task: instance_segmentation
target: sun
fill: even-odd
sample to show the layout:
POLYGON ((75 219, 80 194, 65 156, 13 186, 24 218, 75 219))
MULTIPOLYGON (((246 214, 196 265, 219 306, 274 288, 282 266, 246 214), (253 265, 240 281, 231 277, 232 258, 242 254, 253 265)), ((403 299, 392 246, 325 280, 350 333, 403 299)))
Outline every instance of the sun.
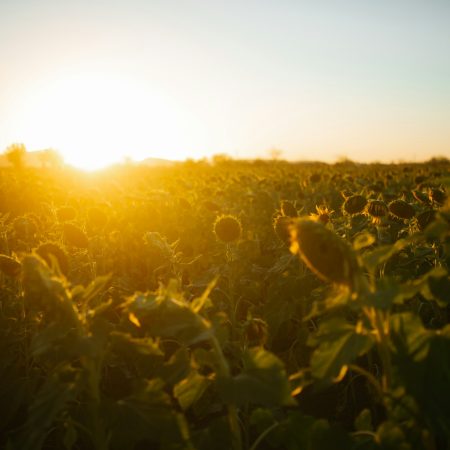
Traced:
POLYGON ((83 73, 52 81, 33 91, 25 100, 26 107, 22 115, 22 136, 28 147, 51 147, 57 149, 68 164, 87 170, 94 170, 128 158, 138 160, 148 157, 160 157, 168 159, 181 159, 186 156, 181 152, 190 146, 189 139, 189 128, 193 125, 189 116, 169 95, 147 83, 140 82, 131 78, 115 78, 107 74, 83 73))

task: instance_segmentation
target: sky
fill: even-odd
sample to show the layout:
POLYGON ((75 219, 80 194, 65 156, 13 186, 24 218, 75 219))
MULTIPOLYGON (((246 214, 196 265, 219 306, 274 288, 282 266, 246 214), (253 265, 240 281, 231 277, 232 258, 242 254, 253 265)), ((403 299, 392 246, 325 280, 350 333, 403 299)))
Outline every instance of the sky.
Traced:
POLYGON ((129 157, 135 160, 151 157, 174 159, 197 158, 225 152, 235 158, 269 157, 272 149, 279 149, 283 159, 335 161, 343 156, 356 161, 420 161, 435 156, 450 156, 450 0, 239 0, 218 1, 214 0, 0 0, 0 152, 14 142, 24 143, 29 150, 55 148, 69 162, 84 168, 94 168, 129 157))

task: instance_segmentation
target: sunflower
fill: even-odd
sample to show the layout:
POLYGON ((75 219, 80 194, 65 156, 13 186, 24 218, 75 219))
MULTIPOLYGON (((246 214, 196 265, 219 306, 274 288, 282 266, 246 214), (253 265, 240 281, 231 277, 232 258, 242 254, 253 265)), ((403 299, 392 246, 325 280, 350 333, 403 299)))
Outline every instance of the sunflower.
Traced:
POLYGON ((353 215, 361 213, 367 205, 367 198, 361 195, 357 194, 356 195, 352 195, 346 198, 346 199, 342 207, 344 212, 350 215, 353 215))
POLYGON ((326 228, 321 222, 308 219, 300 219, 295 222, 291 228, 291 233, 292 241, 291 250, 294 254, 298 254, 307 267, 323 280, 350 287, 354 286, 355 276, 358 268, 356 258, 350 245, 338 236, 332 231, 326 228))
POLYGON ((324 224, 325 225, 329 223, 330 223, 331 218, 331 214, 335 211, 329 209, 327 206, 321 205, 316 205, 316 213, 312 213, 310 216, 312 220, 318 221, 324 224))
POLYGON ((236 241, 240 238, 242 230, 241 224, 237 218, 231 215, 224 215, 218 217, 214 224, 214 232, 216 235, 222 242, 229 243, 236 241))

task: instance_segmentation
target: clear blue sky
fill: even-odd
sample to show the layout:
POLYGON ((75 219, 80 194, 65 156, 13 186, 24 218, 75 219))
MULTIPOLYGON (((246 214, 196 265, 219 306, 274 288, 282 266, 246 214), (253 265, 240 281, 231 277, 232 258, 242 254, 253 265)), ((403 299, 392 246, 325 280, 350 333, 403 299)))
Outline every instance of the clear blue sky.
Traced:
POLYGON ((434 155, 450 156, 450 0, 307 1, 265 0, 236 1, 78 0, 0 0, 0 151, 13 142, 24 142, 30 150, 46 147, 56 147, 71 161, 87 166, 102 158, 111 162, 127 154, 137 159, 147 156, 174 158, 197 157, 222 152, 241 157, 267 156, 270 148, 281 148, 284 158, 333 160, 343 155, 356 160, 422 160, 434 155))

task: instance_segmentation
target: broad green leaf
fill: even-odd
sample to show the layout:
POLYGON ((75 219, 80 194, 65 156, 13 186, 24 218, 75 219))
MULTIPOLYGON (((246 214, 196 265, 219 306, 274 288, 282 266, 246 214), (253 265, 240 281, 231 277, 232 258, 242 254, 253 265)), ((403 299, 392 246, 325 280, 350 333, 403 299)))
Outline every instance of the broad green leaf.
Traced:
POLYGON ((189 374, 191 370, 191 361, 190 357, 189 352, 186 347, 180 347, 163 366, 158 369, 157 372, 158 377, 162 379, 168 386, 172 386, 178 383, 182 380, 186 378, 189 374))
POLYGON ((428 288, 434 299, 436 299, 440 305, 444 307, 450 304, 450 276, 442 274, 441 276, 435 275, 437 276, 432 276, 428 277, 428 288))
POLYGON ((421 320, 417 315, 410 313, 404 313, 400 314, 395 314, 391 317, 390 324, 391 337, 396 352, 400 352, 407 355, 414 361, 422 361, 426 356, 429 349, 430 340, 434 333, 434 332, 425 329, 422 324, 421 320))
POLYGON ((39 450, 43 444, 49 430, 54 423, 65 408, 68 402, 73 398, 76 388, 76 384, 72 382, 62 382, 56 373, 48 378, 35 397, 28 411, 28 417, 26 422, 17 439, 16 448, 23 450, 39 450))
POLYGON ((212 350, 207 350, 203 348, 197 348, 192 352, 194 361, 199 367, 204 368, 205 367, 214 371, 217 371, 220 364, 219 363, 216 353, 212 350))
POLYGON ((185 411, 192 405, 201 397, 207 388, 210 384, 210 380, 206 377, 201 375, 196 371, 192 370, 188 377, 178 383, 174 388, 174 395, 177 399, 181 407, 185 411))
POLYGON ((449 229, 449 224, 444 220, 440 216, 434 220, 425 228, 424 233, 427 238, 436 239, 444 239, 448 233, 449 229))
MULTIPOLYGON (((425 418, 434 433, 443 433, 450 436, 450 404, 446 395, 450 381, 450 329, 448 325, 441 330, 426 330, 415 315, 406 313, 396 318, 391 327, 391 338, 393 345, 392 359, 395 369, 397 384, 403 387, 409 397, 413 399, 421 416, 425 418)), ((410 415, 411 408, 408 403, 403 412, 410 415)), ((406 396, 402 395, 402 402, 406 396)))
POLYGON ((56 346, 62 342, 66 339, 68 335, 72 335, 73 340, 73 330, 69 329, 64 323, 56 322, 52 323, 40 332, 35 334, 31 342, 31 351, 34 357, 40 357, 50 351, 54 351, 56 346))
POLYGON ((20 378, 20 369, 17 367, 9 367, 5 366, 0 369, 0 377, 1 381, 0 386, 1 411, 0 418, 0 429, 4 430, 8 429, 8 425, 16 418, 16 414, 20 414, 20 409, 28 403, 30 392, 30 384, 35 380, 20 378))
POLYGON ((394 305, 399 305, 405 303, 405 301, 415 296, 420 292, 424 293, 428 286, 427 281, 433 270, 420 279, 408 282, 402 284, 393 278, 385 277, 376 281, 376 287, 374 291, 365 293, 358 299, 364 304, 373 307, 377 309, 388 310, 394 305))
POLYGON ((372 416, 371 412, 368 408, 364 408, 358 415, 355 420, 354 425, 355 429, 359 431, 372 431, 373 429, 372 420, 372 416))
POLYGON ((377 440, 381 446, 382 450, 411 450, 411 448, 402 429, 396 423, 389 421, 385 421, 379 427, 376 434, 377 440))
POLYGON ((196 450, 229 450, 233 448, 232 437, 230 430, 229 423, 226 416, 222 415, 223 416, 216 417, 212 416, 208 421, 207 426, 197 430, 193 439, 196 450))
POLYGON ((439 330, 435 333, 441 336, 446 339, 449 339, 450 341, 450 324, 448 324, 440 330, 439 330))
POLYGON ((332 311, 330 310, 341 308, 351 302, 353 298, 353 293, 349 290, 343 290, 339 292, 339 291, 325 299, 325 302, 316 302, 316 304, 323 303, 327 311, 332 311))
POLYGON ((63 440, 64 448, 67 450, 72 450, 74 447, 76 443, 78 435, 75 426, 72 421, 66 421, 64 425, 65 429, 63 440))
POLYGON ((111 275, 107 275, 103 276, 96 277, 82 292, 77 286, 76 294, 77 292, 77 300, 80 295, 83 304, 87 305, 99 295, 102 291, 106 289, 111 279, 111 275))
POLYGON ((111 299, 106 300, 108 301, 99 302, 94 308, 89 310, 88 313, 89 317, 93 319, 101 316, 106 312, 110 310, 113 305, 113 300, 111 299))
POLYGON ((345 366, 351 363, 358 357, 368 352, 374 343, 372 337, 366 333, 360 324, 356 325, 352 325, 342 318, 332 318, 320 324, 318 333, 310 340, 310 344, 317 345, 311 360, 311 369, 314 377, 322 380, 335 381, 340 379, 345 373, 345 366))
POLYGON ((135 444, 142 442, 153 443, 164 448, 164 443, 170 442, 179 444, 182 440, 177 415, 172 406, 170 397, 164 390, 165 382, 159 379, 148 381, 141 381, 130 396, 109 405, 107 410, 108 420, 111 425, 111 434, 110 445, 111 449, 118 450, 126 448, 134 448, 135 444))
POLYGON ((376 240, 375 236, 367 232, 363 232, 356 235, 356 236, 353 242, 353 248, 357 251, 358 251, 369 246, 373 244, 376 240))
POLYGON ((362 257, 363 264, 368 270, 372 271, 376 269, 376 267, 384 263, 390 259, 393 255, 399 252, 404 248, 411 244, 411 240, 407 239, 399 239, 395 244, 391 245, 386 245, 380 246, 373 250, 365 253, 362 257))
POLYGON ((195 313, 199 313, 207 301, 209 297, 210 294, 216 285, 218 280, 218 279, 217 275, 208 285, 200 297, 195 298, 191 303, 191 308, 195 313))
POLYGON ((157 342, 150 338, 136 338, 127 333, 115 331, 112 331, 110 335, 112 343, 119 348, 123 348, 126 352, 131 353, 139 353, 144 355, 163 356, 164 354, 159 347, 157 342))
POLYGON ((295 402, 291 395, 291 391, 289 381, 285 371, 283 363, 273 354, 261 348, 254 348, 249 350, 244 354, 243 361, 243 369, 241 373, 231 378, 218 378, 218 386, 224 402, 229 402, 239 405, 245 405, 249 403, 264 405, 294 405, 295 402))
POLYGON ((201 341, 208 340, 212 334, 212 328, 209 322, 204 319, 201 315, 193 311, 187 303, 168 296, 137 295, 127 306, 128 311, 134 314, 137 318, 142 327, 154 336, 175 338, 186 345, 190 345, 201 341))
MULTIPOLYGON (((298 450, 349 450, 356 448, 349 434, 341 428, 335 425, 330 425, 327 420, 321 419, 317 420, 311 416, 305 415, 298 411, 289 411, 286 418, 278 423, 264 438, 261 448, 267 448, 275 450, 281 449, 298 450)), ((266 425, 267 430, 270 426, 270 421, 266 425)))
POLYGON ((294 397, 298 395, 302 392, 304 388, 314 383, 314 379, 312 377, 311 371, 308 367, 299 371, 289 376, 289 380, 291 384, 291 395, 294 397))
POLYGON ((273 427, 274 418, 270 419, 272 415, 268 415, 266 419, 261 413, 257 415, 262 416, 259 420, 259 435, 272 426, 272 430, 264 438, 264 444, 260 444, 262 448, 269 448, 275 450, 280 448, 306 450, 310 450, 311 436, 311 432, 315 420, 314 418, 303 414, 297 410, 292 410, 288 412, 286 419, 278 422, 278 426, 273 427))
POLYGON ((271 426, 276 421, 272 412, 269 408, 258 408, 254 409, 251 414, 250 418, 250 422, 251 426, 258 427, 259 432, 263 432, 267 428, 271 426))
POLYGON ((342 429, 336 426, 331 426, 325 419, 318 419, 312 426, 310 431, 311 435, 308 450, 347 450, 352 448, 352 441, 349 435, 342 429))

